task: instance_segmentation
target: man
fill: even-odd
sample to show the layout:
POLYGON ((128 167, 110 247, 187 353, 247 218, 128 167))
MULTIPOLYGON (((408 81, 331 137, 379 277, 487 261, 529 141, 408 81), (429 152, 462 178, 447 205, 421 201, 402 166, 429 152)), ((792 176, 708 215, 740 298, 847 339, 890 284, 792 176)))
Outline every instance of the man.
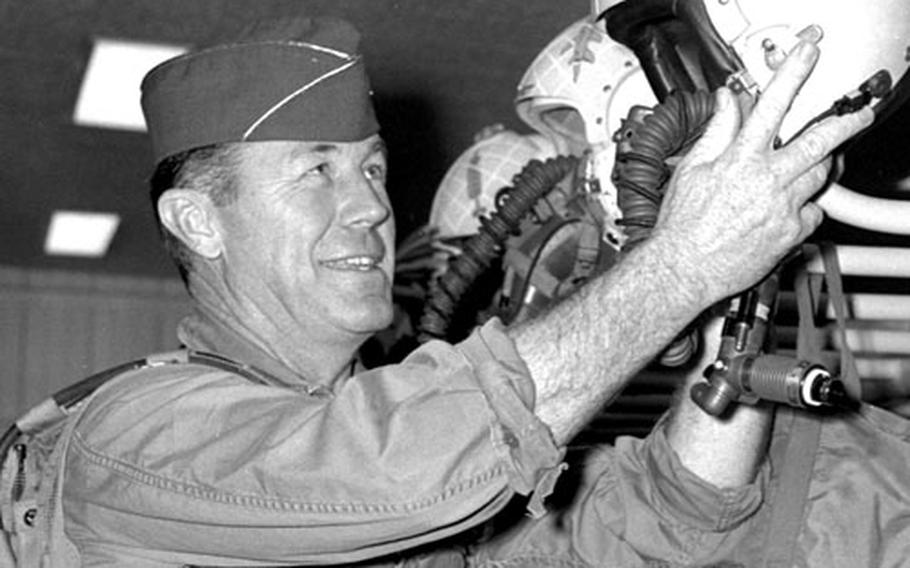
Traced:
MULTIPOLYGON (((178 57, 152 70, 143 83, 143 103, 157 165, 152 192, 168 246, 180 266, 198 310, 180 325, 179 338, 191 350, 213 352, 232 361, 227 370, 198 364, 160 365, 125 374, 100 388, 64 433, 64 466, 55 527, 65 535, 53 547, 54 566, 281 565, 403 561, 421 565, 464 565, 464 550, 434 544, 489 519, 517 494, 530 495, 528 509, 537 516, 559 473, 565 444, 640 368, 701 311, 758 280, 820 223, 821 211, 808 200, 826 178, 828 152, 871 121, 867 112, 822 123, 785 148, 772 150, 776 127, 818 53, 811 37, 785 63, 775 81, 744 124, 731 93, 718 92, 718 113, 705 136, 678 169, 653 236, 610 271, 540 318, 506 330, 494 319, 457 346, 432 341, 397 365, 364 371, 356 360, 358 346, 390 322, 394 224, 385 187, 386 158, 354 29, 339 20, 313 19, 261 27, 237 42, 178 57)), ((698 468, 695 476, 679 464, 700 463, 699 449, 680 444, 674 454, 661 428, 641 444, 626 443, 607 459, 601 475, 616 480, 578 509, 586 542, 611 542, 616 562, 629 565, 648 557, 687 560, 701 546, 714 546, 714 526, 704 527, 703 517, 722 511, 724 523, 735 523, 753 510, 761 491, 738 486, 751 481, 758 451, 742 447, 742 467, 698 468)), ((512 560, 485 557, 498 565, 532 565, 557 559, 535 558, 511 547, 512 560)), ((563 562, 605 562, 573 554, 563 562)))

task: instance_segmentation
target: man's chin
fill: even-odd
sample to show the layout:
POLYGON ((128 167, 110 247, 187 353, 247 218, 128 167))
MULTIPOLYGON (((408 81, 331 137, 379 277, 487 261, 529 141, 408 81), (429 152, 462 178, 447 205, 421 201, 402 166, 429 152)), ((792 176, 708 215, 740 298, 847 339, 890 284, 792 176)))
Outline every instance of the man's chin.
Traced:
POLYGON ((369 336, 373 335, 387 328, 393 323, 394 313, 391 303, 377 303, 366 309, 355 317, 351 323, 352 330, 364 335, 369 336))

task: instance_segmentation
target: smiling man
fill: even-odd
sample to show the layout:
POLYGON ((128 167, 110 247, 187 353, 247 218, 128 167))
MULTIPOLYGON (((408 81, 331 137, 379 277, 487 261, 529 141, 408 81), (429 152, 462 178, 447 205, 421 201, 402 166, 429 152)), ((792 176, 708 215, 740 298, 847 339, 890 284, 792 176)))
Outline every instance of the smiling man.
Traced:
MULTIPOLYGON (((870 121, 866 114, 828 121, 779 152, 771 144, 776 127, 818 52, 809 40, 781 67, 780 78, 744 123, 729 91, 718 92, 718 116, 676 173, 652 238, 638 246, 619 265, 537 319, 507 330, 494 318, 457 346, 434 340, 418 348, 401 364, 366 370, 356 355, 365 339, 391 322, 394 224, 386 188, 386 156, 355 31, 339 19, 302 19, 259 26, 234 43, 199 50, 164 63, 149 73, 143 84, 143 104, 157 166, 150 185, 163 235, 197 308, 177 329, 185 350, 120 375, 97 390, 70 420, 57 448, 63 464, 48 516, 37 519, 55 535, 43 553, 49 566, 315 565, 371 562, 375 565, 466 566, 468 549, 446 540, 490 519, 518 494, 529 496, 525 507, 538 518, 557 479, 566 444, 609 399, 701 311, 760 279, 822 220, 818 207, 807 201, 827 177, 827 153, 870 121)), ((716 512, 731 527, 753 512, 761 497, 761 486, 751 485, 760 449, 733 447, 744 467, 719 473, 687 453, 703 451, 680 443, 675 453, 661 427, 645 440, 627 441, 602 462, 598 488, 579 507, 578 550, 607 550, 592 565, 639 565, 646 558, 689 558, 717 544, 716 512), (682 464, 696 463, 701 481, 682 464)), ((579 551, 548 559, 520 544, 505 566, 584 565, 579 551)))
POLYGON ((329 143, 297 141, 266 141, 254 143, 229 143, 223 151, 233 152, 232 183, 239 189, 229 206, 215 206, 196 190, 168 187, 157 200, 161 219, 168 231, 193 247, 208 263, 199 263, 190 289, 203 310, 229 328, 244 330, 246 339, 314 383, 329 386, 350 374, 352 355, 369 336, 391 323, 394 240, 394 223, 385 189, 386 155, 384 144, 376 133, 360 141, 329 143))

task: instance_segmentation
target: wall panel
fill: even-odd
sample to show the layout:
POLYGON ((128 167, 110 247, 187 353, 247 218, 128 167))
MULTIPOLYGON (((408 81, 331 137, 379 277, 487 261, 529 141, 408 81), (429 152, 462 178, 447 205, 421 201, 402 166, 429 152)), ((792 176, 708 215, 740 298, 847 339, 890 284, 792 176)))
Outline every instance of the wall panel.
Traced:
POLYGON ((7 423, 49 394, 88 375, 116 364, 155 352, 179 347, 175 332, 176 324, 189 310, 189 300, 179 280, 51 271, 40 271, 0 266, 0 421, 7 423))

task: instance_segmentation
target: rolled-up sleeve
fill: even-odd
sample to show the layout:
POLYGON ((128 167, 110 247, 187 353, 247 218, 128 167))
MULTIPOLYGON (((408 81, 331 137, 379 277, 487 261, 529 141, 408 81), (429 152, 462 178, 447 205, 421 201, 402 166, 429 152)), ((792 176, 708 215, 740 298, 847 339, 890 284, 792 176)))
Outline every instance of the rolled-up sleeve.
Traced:
POLYGON ((458 346, 430 341, 398 365, 367 371, 351 378, 330 397, 320 398, 286 389, 253 384, 234 374, 201 366, 166 366, 142 370, 104 387, 86 408, 72 436, 66 458, 63 503, 68 537, 86 554, 99 554, 111 547, 155 560, 177 560, 190 564, 270 562, 275 564, 349 562, 380 556, 446 537, 487 520, 517 493, 546 493, 560 470, 563 453, 533 413, 534 389, 526 368, 499 322, 493 319, 458 346))
POLYGON ((761 504, 769 475, 768 466, 764 467, 755 482, 741 487, 722 489, 705 482, 684 467, 668 443, 662 425, 658 425, 646 439, 620 437, 615 445, 598 448, 577 459, 570 459, 570 472, 556 490, 559 495, 572 495, 542 519, 519 521, 501 529, 498 534, 475 550, 474 565, 479 567, 560 566, 705 566, 729 556, 739 543, 761 504))

